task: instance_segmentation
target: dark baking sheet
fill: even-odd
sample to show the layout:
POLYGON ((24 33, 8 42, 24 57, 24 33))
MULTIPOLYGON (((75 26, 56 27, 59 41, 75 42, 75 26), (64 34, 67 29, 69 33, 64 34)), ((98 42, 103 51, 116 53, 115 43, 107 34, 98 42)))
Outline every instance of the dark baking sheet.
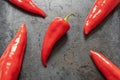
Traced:
POLYGON ((120 68, 120 5, 117 6, 114 10, 89 36, 85 37, 84 38, 83 29, 83 23, 91 7, 95 1, 96 0, 32 0, 47 13, 47 17, 44 19, 38 16, 32 15, 19 9, 5 1, 6 0, 0 0, 0 52, 1 50, 0 54, 1 56, 6 47, 17 31, 19 27, 23 22, 27 24, 28 37, 27 46, 23 63, 21 71, 19 78, 19 80, 105 80, 105 79, 100 73, 93 63, 89 55, 89 50, 92 49, 96 51, 101 52, 120 68), (44 68, 41 62, 40 56, 40 52, 43 39, 45 30, 46 30, 48 25, 55 16, 63 17, 71 12, 77 14, 77 17, 71 17, 69 20, 71 27, 70 31, 63 37, 58 41, 53 50, 48 62, 48 67, 44 68))

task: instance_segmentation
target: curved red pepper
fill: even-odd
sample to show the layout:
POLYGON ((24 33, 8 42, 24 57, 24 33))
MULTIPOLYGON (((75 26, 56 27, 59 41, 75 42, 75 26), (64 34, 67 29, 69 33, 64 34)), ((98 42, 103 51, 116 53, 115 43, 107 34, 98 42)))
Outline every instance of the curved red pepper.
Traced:
POLYGON ((100 25, 100 21, 101 23, 103 19, 120 3, 120 0, 96 0, 96 1, 93 6, 89 14, 88 15, 84 24, 84 34, 87 34, 85 35, 90 34, 88 33, 92 31, 90 30, 93 30, 99 23, 100 25))
POLYGON ((120 80, 120 71, 118 67, 116 66, 114 65, 116 64, 114 64, 102 54, 91 50, 90 53, 92 58, 94 62, 98 68, 103 74, 106 78, 108 80, 120 80))
MULTIPOLYGON (((42 47, 41 56, 42 62, 45 67, 47 66, 47 60, 50 54, 53 47, 58 40, 69 30, 70 26, 68 22, 67 23, 68 19, 68 18, 70 15, 64 18, 65 19, 58 17, 56 17, 50 24, 45 34, 43 43, 42 47)), ((73 15, 75 14, 70 14, 73 15)))
POLYGON ((33 0, 9 0, 10 2, 19 7, 29 12, 40 15, 43 17, 46 17, 46 15, 44 11, 35 5, 32 1, 33 0))
POLYGON ((26 48, 27 35, 26 28, 25 24, 22 24, 20 28, 13 39, 12 40, 8 45, 6 49, 0 59, 0 80, 17 80, 21 67, 24 54, 25 46, 26 48))

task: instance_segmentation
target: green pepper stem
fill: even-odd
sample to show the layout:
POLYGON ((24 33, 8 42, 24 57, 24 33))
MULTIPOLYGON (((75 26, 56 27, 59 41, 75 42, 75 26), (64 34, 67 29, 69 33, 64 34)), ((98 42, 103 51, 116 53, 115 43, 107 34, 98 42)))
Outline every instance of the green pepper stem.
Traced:
POLYGON ((69 14, 63 19, 66 21, 68 21, 69 17, 72 16, 77 16, 73 13, 69 14))

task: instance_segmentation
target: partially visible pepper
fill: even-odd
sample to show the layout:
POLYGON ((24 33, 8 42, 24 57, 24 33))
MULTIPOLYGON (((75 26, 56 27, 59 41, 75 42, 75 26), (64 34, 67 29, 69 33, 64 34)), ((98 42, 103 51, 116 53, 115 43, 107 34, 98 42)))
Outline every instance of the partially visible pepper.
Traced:
POLYGON ((38 7, 37 8, 37 4, 36 6, 32 1, 33 0, 9 0, 10 2, 19 7, 29 12, 40 15, 43 17, 46 17, 46 15, 44 11, 38 7))
POLYGON ((98 68, 103 74, 107 80, 120 80, 120 72, 119 68, 108 59, 102 54, 91 50, 90 53, 92 58, 94 62, 98 68))
POLYGON ((42 47, 41 56, 42 62, 45 67, 47 66, 47 60, 51 52, 53 47, 58 40, 65 34, 67 34, 65 33, 69 30, 70 26, 68 22, 68 17, 72 15, 74 16, 74 14, 69 14, 71 15, 66 16, 64 19, 59 17, 57 17, 52 21, 48 27, 48 28, 45 34, 42 47))
POLYGON ((93 6, 90 12, 87 17, 85 22, 84 23, 84 34, 88 35, 94 28, 98 26, 98 24, 100 24, 107 15, 108 17, 108 15, 120 2, 120 0, 96 0, 96 1, 93 6))
POLYGON ((27 37, 26 25, 24 24, 22 24, 15 36, 12 40, 8 45, 6 49, 0 59, 0 80, 17 80, 18 78, 22 63, 24 55, 25 47, 26 47, 27 37))

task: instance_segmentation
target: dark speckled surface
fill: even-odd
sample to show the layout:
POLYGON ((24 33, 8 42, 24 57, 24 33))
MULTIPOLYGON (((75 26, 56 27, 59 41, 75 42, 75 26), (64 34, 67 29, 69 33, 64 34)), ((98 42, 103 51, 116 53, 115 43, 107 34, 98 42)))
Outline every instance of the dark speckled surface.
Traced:
POLYGON ((83 23, 91 7, 95 1, 96 0, 42 0, 32 0, 47 13, 47 17, 44 19, 38 16, 32 15, 25 12, 21 10, 10 4, 4 0, 0 0, 0 52, 1 50, 0 54, 1 56, 3 52, 7 46, 7 45, 13 37, 17 31, 19 27, 23 22, 27 24, 28 37, 27 46, 21 71, 19 78, 19 80, 105 80, 105 79, 100 73, 93 63, 89 55, 89 50, 92 49, 96 51, 101 52, 120 68, 120 5, 117 6, 114 10, 89 36, 85 37, 84 38, 83 29, 83 23), (41 62, 40 55, 41 46, 43 41, 44 33, 47 28, 48 25, 55 16, 63 17, 71 12, 77 14, 77 17, 71 17, 69 20, 71 27, 70 31, 58 41, 53 50, 48 62, 48 67, 44 68, 41 62))

